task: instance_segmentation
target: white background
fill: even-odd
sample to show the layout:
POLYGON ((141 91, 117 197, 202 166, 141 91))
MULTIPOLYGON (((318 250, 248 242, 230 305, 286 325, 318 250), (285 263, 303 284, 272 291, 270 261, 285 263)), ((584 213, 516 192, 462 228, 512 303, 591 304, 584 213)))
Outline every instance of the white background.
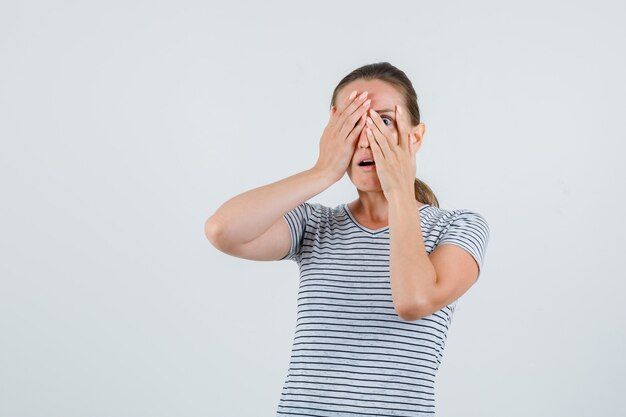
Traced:
MULTIPOLYGON (((427 132, 417 158, 417 175, 432 187, 444 209, 467 208, 481 212, 490 223, 491 233, 480 281, 459 301, 436 382, 438 417, 619 416, 626 414, 624 242, 626 71, 626 7, 623 1, 444 1, 352 1, 282 2, 128 1, 13 1, 0 4, 0 417, 149 416, 274 416, 287 369, 295 323, 298 271, 295 262, 254 262, 231 257, 214 249, 204 236, 204 221, 229 197, 310 168, 316 161, 321 132, 327 122, 332 90, 343 76, 362 65, 386 60, 406 72, 415 87, 427 132)), ((347 176, 311 201, 331 205, 354 200, 357 192, 347 176)))

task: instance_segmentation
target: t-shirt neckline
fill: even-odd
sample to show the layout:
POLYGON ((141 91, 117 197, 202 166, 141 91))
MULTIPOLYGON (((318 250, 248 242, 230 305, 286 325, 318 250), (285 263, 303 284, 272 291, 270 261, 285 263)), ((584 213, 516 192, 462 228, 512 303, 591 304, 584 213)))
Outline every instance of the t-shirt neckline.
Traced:
MULTIPOLYGON (((345 204, 344 202, 343 207, 345 211, 351 220, 356 226, 365 231, 371 234, 378 234, 383 232, 389 229, 389 225, 385 226, 385 227, 377 229, 371 229, 364 226, 359 223, 353 215, 350 210, 346 202, 345 204)), ((422 209, 427 207, 431 205, 425 204, 421 206, 417 209, 421 212, 422 209)))

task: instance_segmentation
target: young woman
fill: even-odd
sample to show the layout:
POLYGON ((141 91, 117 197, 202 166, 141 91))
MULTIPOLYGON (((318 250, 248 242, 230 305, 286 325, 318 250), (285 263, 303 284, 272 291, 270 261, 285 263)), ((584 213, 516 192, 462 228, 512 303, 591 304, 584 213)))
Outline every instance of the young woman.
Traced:
POLYGON ((210 242, 223 253, 251 260, 294 260, 300 268, 297 322, 288 372, 278 405, 277 416, 433 416, 435 412, 435 376, 441 362, 447 334, 458 299, 475 283, 482 268, 489 232, 488 224, 481 214, 466 209, 442 210, 430 188, 416 177, 415 155, 422 142, 426 126, 421 122, 415 90, 405 73, 387 62, 359 67, 340 81, 332 96, 329 122, 321 136, 319 158, 312 168, 276 182, 243 193, 225 202, 206 222, 205 232, 210 242), (341 179, 346 172, 357 189, 358 199, 332 208, 307 201, 341 179))

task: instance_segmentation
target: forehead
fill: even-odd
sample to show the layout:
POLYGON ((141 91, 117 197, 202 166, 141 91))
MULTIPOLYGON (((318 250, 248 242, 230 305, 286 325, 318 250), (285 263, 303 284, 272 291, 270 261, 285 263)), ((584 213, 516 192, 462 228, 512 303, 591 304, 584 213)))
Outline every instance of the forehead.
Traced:
POLYGON ((376 80, 355 80, 343 86, 337 95, 337 103, 343 103, 348 97, 352 91, 356 90, 358 95, 365 91, 368 91, 368 99, 372 99, 372 108, 383 108, 380 106, 389 106, 389 108, 394 108, 396 104, 401 104, 402 99, 402 95, 395 87, 388 83, 380 80, 374 79, 376 80))

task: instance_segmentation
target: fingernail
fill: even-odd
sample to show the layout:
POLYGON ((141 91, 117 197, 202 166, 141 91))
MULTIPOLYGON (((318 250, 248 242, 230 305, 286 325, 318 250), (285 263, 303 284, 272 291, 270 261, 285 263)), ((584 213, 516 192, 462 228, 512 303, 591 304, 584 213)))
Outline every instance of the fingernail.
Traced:
POLYGON ((400 106, 398 104, 397 109, 397 111, 400 116, 402 114, 402 110, 400 106))
POLYGON ((358 91, 354 91, 350 94, 349 99, 351 100, 356 96, 357 92, 358 91))

